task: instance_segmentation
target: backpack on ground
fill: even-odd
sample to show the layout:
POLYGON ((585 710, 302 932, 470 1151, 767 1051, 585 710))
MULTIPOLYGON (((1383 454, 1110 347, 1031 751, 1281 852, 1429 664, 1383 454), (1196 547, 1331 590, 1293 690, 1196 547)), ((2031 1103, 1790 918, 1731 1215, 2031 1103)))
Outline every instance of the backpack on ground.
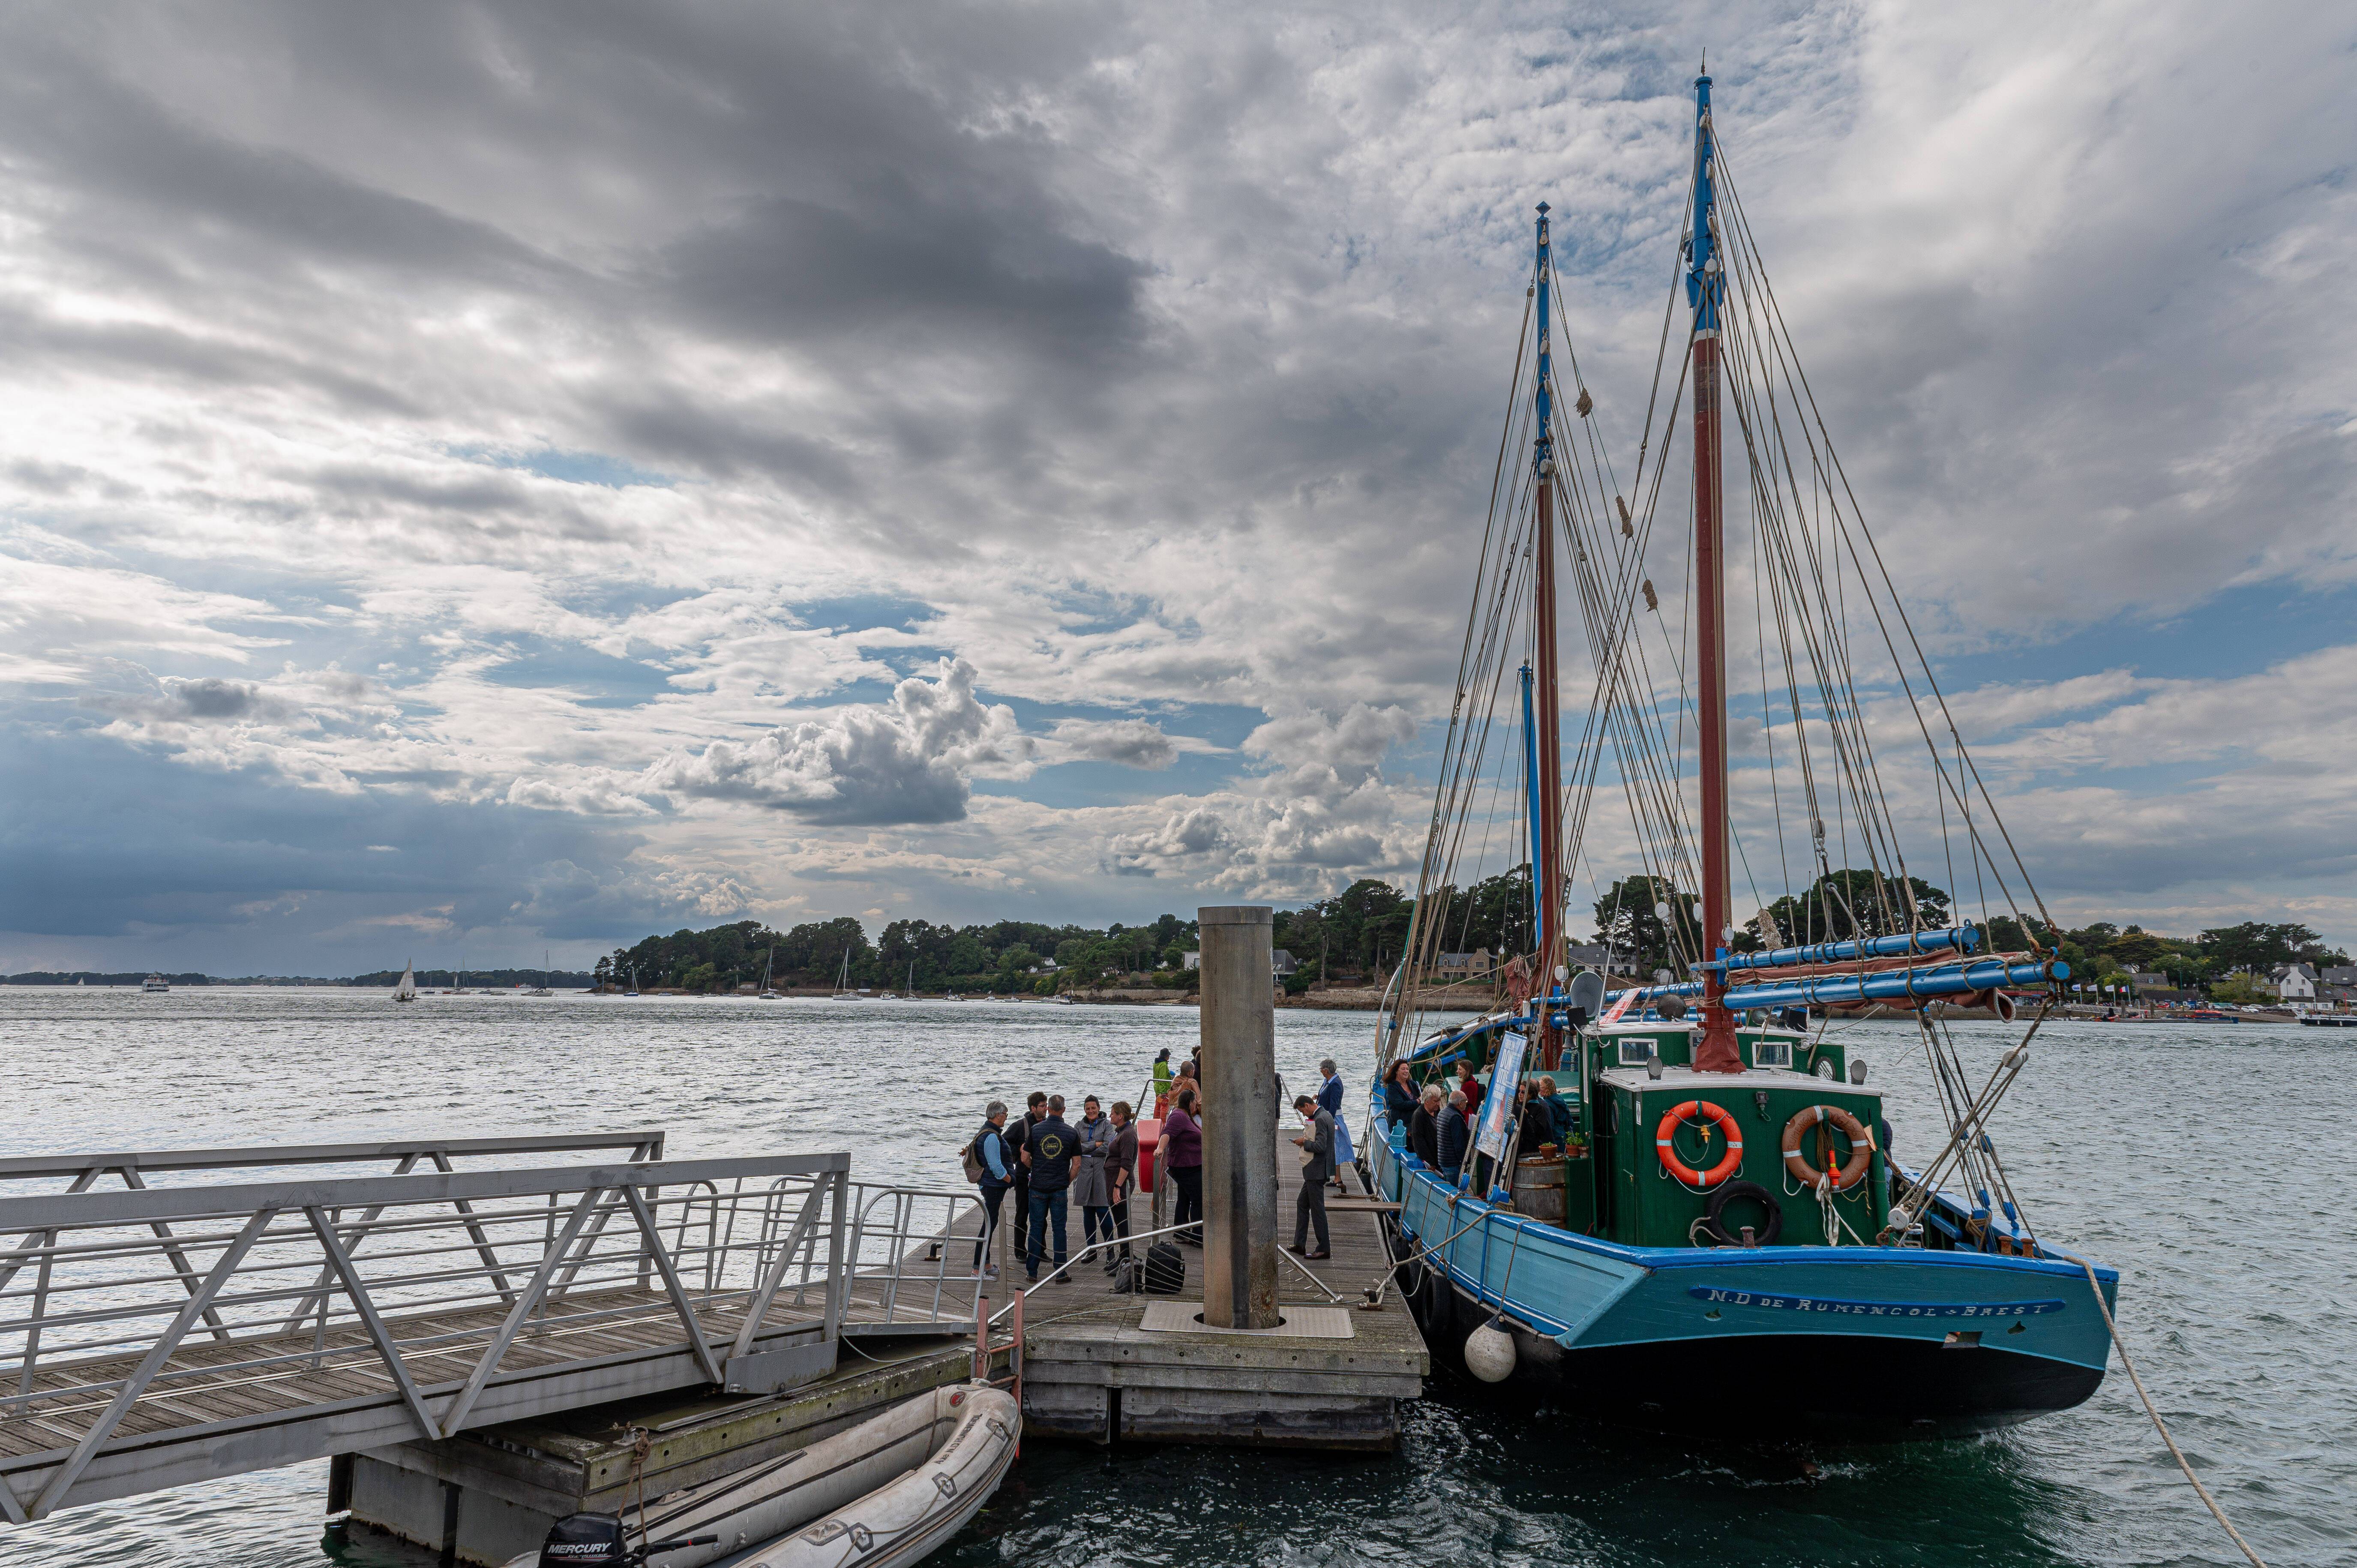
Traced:
POLYGON ((1167 1240, 1155 1242, 1146 1250, 1142 1269, 1142 1283, 1145 1293, 1166 1295, 1178 1294, 1185 1288, 1186 1266, 1184 1256, 1178 1246, 1167 1240))

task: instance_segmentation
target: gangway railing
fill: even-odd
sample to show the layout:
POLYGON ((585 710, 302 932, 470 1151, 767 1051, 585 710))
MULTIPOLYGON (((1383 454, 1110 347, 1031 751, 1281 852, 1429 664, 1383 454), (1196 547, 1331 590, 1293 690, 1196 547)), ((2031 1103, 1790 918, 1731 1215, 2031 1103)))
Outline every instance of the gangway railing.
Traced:
POLYGON ((0 1157, 0 1184, 64 1177, 70 1181, 69 1193, 88 1190, 111 1175, 129 1188, 144 1188, 148 1176, 165 1173, 252 1171, 303 1165, 392 1163, 393 1175, 406 1175, 424 1161, 443 1171, 454 1170, 456 1159, 622 1151, 632 1163, 662 1159, 666 1133, 662 1129, 623 1129, 611 1131, 468 1138, 429 1137, 309 1144, 62 1153, 0 1157))
MULTIPOLYGON (((892 1317, 905 1287, 862 1288, 854 1219, 885 1200, 851 1194, 845 1154, 444 1171, 438 1160, 519 1140, 390 1149, 406 1175, 70 1191, 0 1199, 0 1517, 21 1523, 77 1504, 619 1399, 705 1384, 756 1392, 793 1385, 831 1369, 848 1311, 892 1317)), ((258 1165, 293 1164, 287 1150, 207 1151, 258 1165)))

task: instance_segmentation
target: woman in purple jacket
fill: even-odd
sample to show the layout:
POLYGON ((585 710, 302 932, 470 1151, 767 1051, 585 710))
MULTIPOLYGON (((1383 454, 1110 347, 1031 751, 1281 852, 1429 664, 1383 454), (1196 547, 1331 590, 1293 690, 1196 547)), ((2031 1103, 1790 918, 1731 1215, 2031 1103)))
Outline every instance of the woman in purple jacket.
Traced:
POLYGON ((1200 1222, 1201 1215, 1202 1146, 1200 1126, 1195 1117, 1200 1101, 1192 1089, 1180 1091, 1171 1112, 1164 1123, 1159 1149, 1164 1157, 1164 1166, 1174 1184, 1177 1195, 1173 1224, 1190 1228, 1178 1232, 1178 1240, 1189 1245, 1201 1246, 1200 1222))

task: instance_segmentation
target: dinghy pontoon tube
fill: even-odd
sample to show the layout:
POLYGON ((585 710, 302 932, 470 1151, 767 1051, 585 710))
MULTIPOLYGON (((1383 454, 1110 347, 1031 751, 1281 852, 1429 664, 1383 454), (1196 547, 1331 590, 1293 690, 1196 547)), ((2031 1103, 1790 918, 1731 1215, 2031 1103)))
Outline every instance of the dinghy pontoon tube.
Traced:
MULTIPOLYGON (((855 1562, 866 1568, 899 1568, 920 1562, 963 1525, 996 1490, 1014 1459, 1020 1431, 1020 1410, 1011 1394, 985 1383, 945 1386, 781 1458, 647 1504, 642 1533, 633 1513, 619 1519, 627 1538, 657 1544, 691 1538, 694 1543, 662 1552, 656 1568, 698 1568, 728 1559, 734 1568, 826 1568, 855 1562)), ((507 1568, 535 1568, 578 1521, 615 1517, 577 1515, 560 1521, 542 1552, 517 1557, 507 1568)), ((597 1561, 567 1554, 565 1562, 597 1561)))

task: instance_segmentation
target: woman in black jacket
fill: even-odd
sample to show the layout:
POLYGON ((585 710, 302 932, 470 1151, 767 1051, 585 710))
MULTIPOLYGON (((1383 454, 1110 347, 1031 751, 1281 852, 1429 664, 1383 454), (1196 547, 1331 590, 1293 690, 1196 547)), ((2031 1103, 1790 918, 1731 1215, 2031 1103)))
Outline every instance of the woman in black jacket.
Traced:
POLYGON ((1384 1085, 1385 1113, 1387 1121, 1394 1125, 1405 1125, 1410 1122, 1419 1105, 1410 1064, 1402 1060, 1395 1063, 1384 1085))

